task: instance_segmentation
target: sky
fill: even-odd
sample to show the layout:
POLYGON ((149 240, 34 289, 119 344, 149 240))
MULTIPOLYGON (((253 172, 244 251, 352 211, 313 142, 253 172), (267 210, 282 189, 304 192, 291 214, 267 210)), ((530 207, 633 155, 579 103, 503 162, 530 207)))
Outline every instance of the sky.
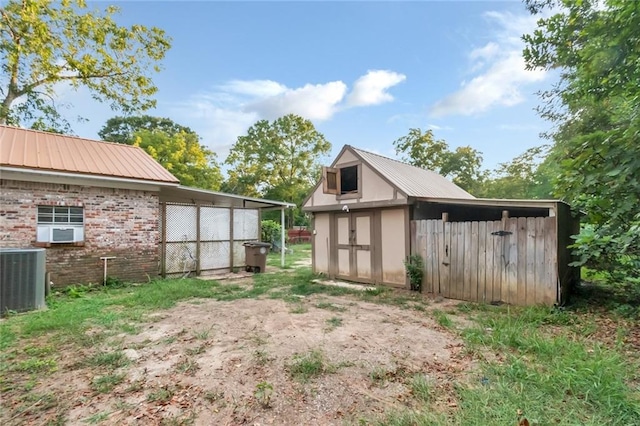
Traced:
MULTIPOLYGON (((198 132, 202 142, 224 160, 235 140, 259 119, 271 120, 291 112, 311 120, 332 144, 332 153, 320 160, 327 165, 345 144, 395 158, 393 141, 407 134, 410 128, 432 129, 436 138, 445 140, 452 148, 469 145, 483 153, 484 168, 492 169, 531 148, 546 142, 538 135, 551 126, 536 115, 537 92, 554 84, 554 75, 543 70, 527 71, 522 56, 521 35, 535 29, 535 20, 519 1, 308 2, 128 1, 124 2, 89 2, 90 7, 103 7, 113 3, 122 9, 116 20, 123 25, 139 24, 161 27, 172 39, 172 47, 162 63, 163 70, 152 77, 158 88, 156 109, 146 113, 169 118, 198 132)), ((77 135, 93 139, 109 117, 116 115, 107 105, 94 102, 87 90, 62 90, 59 99, 74 106, 64 112, 77 135), (80 123, 72 119, 79 115, 89 120, 80 123)))

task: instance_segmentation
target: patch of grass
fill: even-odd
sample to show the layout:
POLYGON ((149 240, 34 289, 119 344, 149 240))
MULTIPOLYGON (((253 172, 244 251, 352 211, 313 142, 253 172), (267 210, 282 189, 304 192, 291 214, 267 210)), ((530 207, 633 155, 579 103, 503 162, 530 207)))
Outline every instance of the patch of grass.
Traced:
POLYGON ((326 302, 320 302, 315 305, 316 308, 323 309, 336 312, 344 312, 348 309, 347 308, 343 306, 339 306, 332 303, 326 302))
POLYGON ((436 309, 432 311, 432 314, 437 323, 441 326, 446 328, 450 328, 453 326, 453 322, 449 316, 444 312, 436 309))
POLYGON ((257 350, 253 352, 253 357, 258 365, 266 365, 270 360, 268 353, 264 350, 257 350))
POLYGON ((581 337, 574 332, 576 318, 565 312, 540 307, 522 308, 505 307, 481 313, 477 319, 479 325, 464 331, 463 336, 468 345, 481 349, 485 348, 503 354, 504 359, 485 363, 482 367, 482 386, 460 387, 461 407, 456 421, 462 424, 507 424, 514 421, 514 413, 519 409, 523 409, 531 424, 634 425, 640 417, 640 390, 630 388, 631 381, 640 379, 637 360, 631 360, 595 341, 581 337))
MULTIPOLYGON (((429 410, 403 410, 401 411, 393 411, 386 413, 382 419, 374 420, 372 424, 379 426, 418 426, 445 425, 456 424, 449 419, 445 413, 429 410)), ((488 425, 492 423, 476 423, 480 425, 488 425)), ((365 420, 365 424, 370 424, 365 420)))
POLYGON ((91 366, 98 367, 105 367, 113 369, 123 367, 129 364, 130 361, 125 354, 121 351, 113 351, 115 352, 99 353, 94 355, 87 359, 87 364, 91 366))
POLYGON ((342 318, 337 317, 333 317, 331 318, 326 320, 327 327, 326 328, 327 331, 331 331, 338 327, 342 325, 343 321, 342 318))
POLYGON ((175 368, 177 372, 189 375, 194 375, 198 371, 200 367, 196 360, 186 357, 177 364, 175 368))
POLYGON ((206 344, 202 344, 193 348, 188 348, 184 351, 188 356, 192 356, 197 355, 202 353, 206 351, 207 346, 206 344))
POLYGON ((432 398, 432 384, 430 380, 423 374, 417 374, 412 377, 410 384, 410 387, 415 398, 424 403, 430 402, 432 398))
POLYGON ((84 422, 90 424, 98 424, 108 419, 110 412, 100 412, 86 418, 84 422))
MULTIPOLYGON (((291 269, 296 262, 311 258, 311 243, 302 243, 300 244, 296 244, 286 245, 286 249, 289 250, 285 255, 285 269, 291 269)), ((277 252, 270 252, 267 256, 267 266, 281 268, 281 254, 277 252)))
POLYGON ((51 358, 42 359, 38 358, 28 358, 28 359, 20 361, 11 368, 14 371, 36 374, 35 373, 45 374, 49 374, 57 370, 57 363, 55 359, 51 358))
POLYGON ((290 307, 289 312, 295 314, 300 314, 308 312, 308 309, 304 303, 298 302, 299 303, 295 303, 290 307))
POLYGON ((175 393, 173 389, 168 386, 164 386, 157 389, 151 392, 147 396, 147 401, 151 402, 155 402, 161 404, 165 404, 169 402, 175 393))
POLYGON ((111 392, 114 388, 124 380, 126 374, 107 374, 109 375, 100 376, 93 379, 91 384, 93 390, 99 393, 107 393, 111 392))
POLYGON ((197 339, 202 340, 206 340, 208 339, 210 334, 211 328, 206 330, 201 330, 194 333, 194 337, 197 339))
POLYGON ((323 354, 320 350, 314 350, 307 353, 294 355, 292 361, 288 366, 288 373, 295 379, 302 382, 306 382, 310 379, 323 374, 331 372, 334 370, 326 361, 323 354))

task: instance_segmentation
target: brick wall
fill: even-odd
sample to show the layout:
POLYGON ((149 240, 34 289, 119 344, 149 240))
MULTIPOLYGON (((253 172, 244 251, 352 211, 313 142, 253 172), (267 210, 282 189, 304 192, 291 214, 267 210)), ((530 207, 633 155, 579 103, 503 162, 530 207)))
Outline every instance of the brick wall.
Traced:
POLYGON ((0 201, 0 247, 30 247, 36 245, 37 209, 38 205, 79 206, 84 208, 85 241, 83 247, 70 244, 53 244, 46 249, 47 269, 55 286, 62 286, 79 283, 101 283, 103 278, 103 262, 99 257, 112 256, 117 258, 108 262, 108 275, 127 281, 147 281, 147 276, 154 277, 158 275, 159 249, 159 234, 158 227, 159 201, 157 193, 146 191, 2 180, 0 186, 2 194, 0 201))

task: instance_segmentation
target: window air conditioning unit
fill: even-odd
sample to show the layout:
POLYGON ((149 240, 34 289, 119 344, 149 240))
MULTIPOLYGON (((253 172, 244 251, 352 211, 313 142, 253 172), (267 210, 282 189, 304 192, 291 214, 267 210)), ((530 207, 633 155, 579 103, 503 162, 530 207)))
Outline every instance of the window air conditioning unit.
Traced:
POLYGON ((77 228, 71 227, 50 227, 50 237, 49 241, 53 243, 71 243, 75 242, 79 240, 79 233, 77 228))

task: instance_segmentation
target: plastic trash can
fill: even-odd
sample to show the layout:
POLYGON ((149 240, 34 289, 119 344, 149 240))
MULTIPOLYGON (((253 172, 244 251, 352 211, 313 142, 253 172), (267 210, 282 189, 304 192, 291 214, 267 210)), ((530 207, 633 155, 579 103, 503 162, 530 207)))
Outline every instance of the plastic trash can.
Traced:
POLYGON ((251 241, 253 242, 246 242, 243 244, 245 248, 245 268, 247 272, 261 273, 265 271, 266 267, 266 260, 271 244, 263 242, 251 241))

